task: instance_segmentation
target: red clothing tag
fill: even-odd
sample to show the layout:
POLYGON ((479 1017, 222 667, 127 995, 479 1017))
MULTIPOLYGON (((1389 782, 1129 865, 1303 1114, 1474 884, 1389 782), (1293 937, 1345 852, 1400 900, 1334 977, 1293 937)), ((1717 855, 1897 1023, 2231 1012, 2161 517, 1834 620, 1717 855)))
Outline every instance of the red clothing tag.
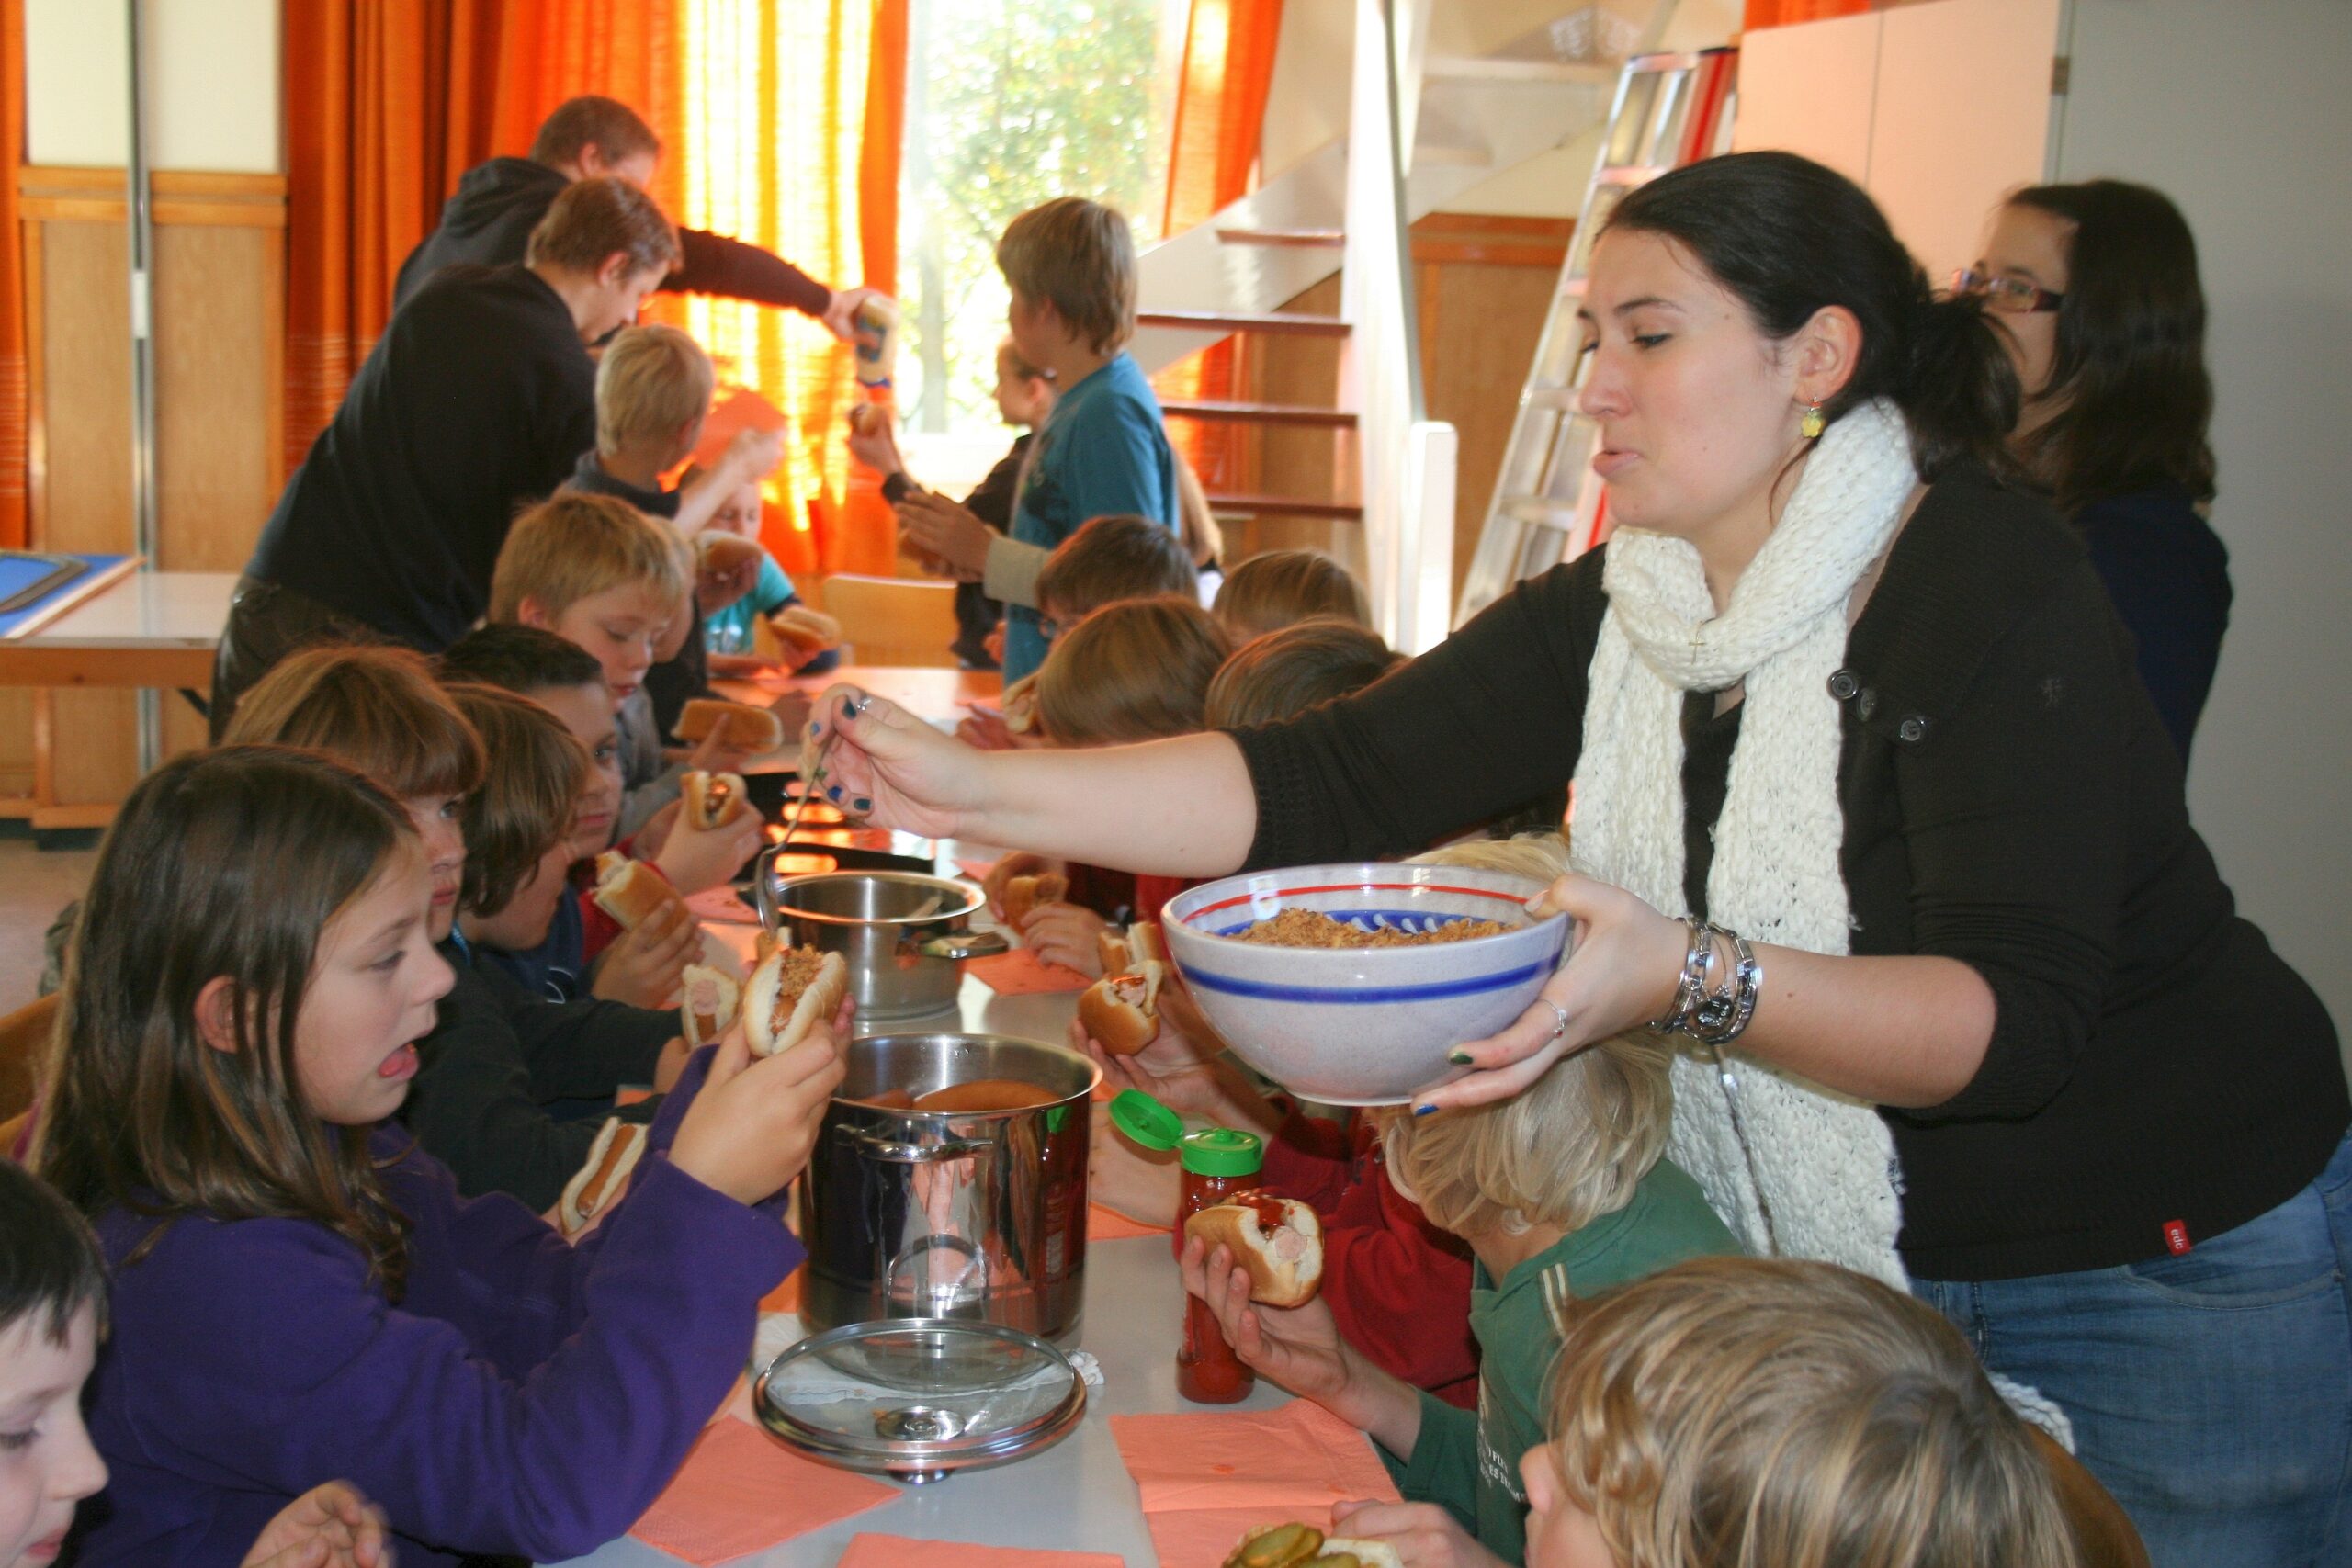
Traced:
POLYGON ((2165 1223, 2163 1232, 2168 1251, 2175 1256, 2184 1255, 2190 1251, 2192 1244, 2185 1223, 2177 1219, 2165 1223))

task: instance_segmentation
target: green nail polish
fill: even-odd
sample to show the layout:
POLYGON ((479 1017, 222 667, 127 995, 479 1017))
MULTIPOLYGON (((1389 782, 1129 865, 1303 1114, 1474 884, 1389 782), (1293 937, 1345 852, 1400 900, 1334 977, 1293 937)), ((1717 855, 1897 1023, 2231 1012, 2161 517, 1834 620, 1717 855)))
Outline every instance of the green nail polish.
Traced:
POLYGON ((1448 1060, 1454 1065, 1469 1066, 1473 1059, 1467 1051, 1457 1048, 1448 1052, 1448 1060))

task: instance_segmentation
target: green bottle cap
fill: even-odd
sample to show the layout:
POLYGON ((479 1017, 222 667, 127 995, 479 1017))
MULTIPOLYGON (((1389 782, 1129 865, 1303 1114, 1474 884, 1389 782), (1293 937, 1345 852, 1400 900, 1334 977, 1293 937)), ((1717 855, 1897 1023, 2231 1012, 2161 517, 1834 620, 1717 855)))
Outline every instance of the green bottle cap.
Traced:
POLYGON ((1255 1134, 1214 1126, 1183 1135, 1180 1146, 1180 1164, 1186 1172, 1214 1177, 1239 1177, 1256 1174, 1262 1167, 1263 1139, 1255 1134))
POLYGON ((1184 1132, 1181 1117, 1149 1094, 1133 1089, 1120 1092, 1111 1102, 1110 1117, 1120 1132, 1138 1145, 1153 1150, 1166 1150, 1176 1147, 1184 1132))

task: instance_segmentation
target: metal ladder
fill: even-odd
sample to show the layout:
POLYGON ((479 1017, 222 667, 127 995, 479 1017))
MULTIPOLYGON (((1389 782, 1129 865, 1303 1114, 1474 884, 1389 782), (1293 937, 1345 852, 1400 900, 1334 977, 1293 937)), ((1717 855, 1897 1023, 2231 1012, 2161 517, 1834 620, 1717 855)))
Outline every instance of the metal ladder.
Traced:
POLYGON ((1717 152, 1726 138, 1736 50, 1722 48, 1691 52, 1643 54, 1627 59, 1619 76, 1608 126, 1520 403, 1494 494, 1453 618, 1458 626, 1524 579, 1581 554, 1606 536, 1605 488, 1589 472, 1598 434, 1592 422, 1576 412, 1583 333, 1577 318, 1595 236, 1623 196, 1659 175, 1717 152))

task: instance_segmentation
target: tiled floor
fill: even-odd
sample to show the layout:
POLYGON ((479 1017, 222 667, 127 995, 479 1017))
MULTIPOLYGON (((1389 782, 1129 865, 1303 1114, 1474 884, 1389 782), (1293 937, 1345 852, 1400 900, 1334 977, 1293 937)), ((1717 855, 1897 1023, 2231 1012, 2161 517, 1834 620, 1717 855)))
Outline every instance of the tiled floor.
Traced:
POLYGON ((11 1011, 34 998, 41 967, 43 934, 63 904, 81 896, 96 860, 96 850, 41 851, 29 836, 0 835, 0 1014, 11 1011))

